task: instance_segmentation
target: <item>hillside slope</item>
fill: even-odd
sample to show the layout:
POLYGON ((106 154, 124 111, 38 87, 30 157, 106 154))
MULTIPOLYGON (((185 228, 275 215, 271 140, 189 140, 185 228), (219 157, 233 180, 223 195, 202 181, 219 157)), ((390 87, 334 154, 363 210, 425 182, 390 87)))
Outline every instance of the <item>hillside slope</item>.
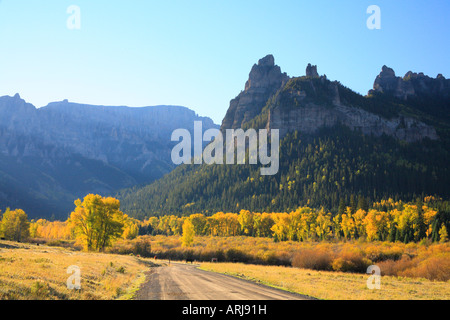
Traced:
POLYGON ((325 208, 336 211, 341 199, 347 203, 352 195, 356 198, 360 196, 372 201, 390 197, 409 200, 422 195, 436 195, 446 198, 450 195, 447 187, 450 183, 449 160, 450 123, 448 117, 450 109, 449 80, 439 76, 435 79, 419 74, 412 77, 410 72, 403 78, 395 78, 398 85, 394 91, 385 89, 395 76, 384 67, 368 96, 361 96, 336 81, 331 81, 317 73, 317 67, 308 65, 305 77, 288 78, 274 63, 273 57, 269 56, 262 59, 253 67, 244 91, 231 101, 229 109, 222 123, 222 130, 232 128, 279 129, 282 138, 280 150, 280 170, 276 176, 261 176, 257 165, 182 165, 161 179, 147 186, 123 190, 119 194, 125 212, 140 218, 155 215, 172 214, 211 213, 219 211, 237 211, 244 209, 259 211, 283 211, 306 205, 325 208), (401 94, 403 82, 408 82, 407 93, 401 94))

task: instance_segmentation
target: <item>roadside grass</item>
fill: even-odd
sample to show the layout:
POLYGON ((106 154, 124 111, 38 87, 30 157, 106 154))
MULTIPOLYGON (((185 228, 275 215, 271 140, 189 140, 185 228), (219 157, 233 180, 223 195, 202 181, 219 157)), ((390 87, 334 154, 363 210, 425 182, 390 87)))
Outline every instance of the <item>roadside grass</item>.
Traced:
POLYGON ((132 299, 139 286, 145 281, 144 273, 153 265, 145 259, 138 258, 134 256, 128 256, 98 253, 90 253, 75 251, 64 248, 26 244, 4 241, 0 241, 0 300, 95 300, 132 299), (67 288, 67 281, 70 276, 67 272, 68 266, 78 266, 81 271, 81 290, 71 290, 67 288))
POLYGON ((381 290, 371 290, 367 288, 367 281, 370 275, 327 271, 317 271, 306 269, 256 265, 236 263, 202 263, 200 269, 216 272, 233 276, 274 287, 320 299, 334 300, 450 300, 450 281, 445 282, 431 281, 426 279, 386 276, 381 277, 381 290))

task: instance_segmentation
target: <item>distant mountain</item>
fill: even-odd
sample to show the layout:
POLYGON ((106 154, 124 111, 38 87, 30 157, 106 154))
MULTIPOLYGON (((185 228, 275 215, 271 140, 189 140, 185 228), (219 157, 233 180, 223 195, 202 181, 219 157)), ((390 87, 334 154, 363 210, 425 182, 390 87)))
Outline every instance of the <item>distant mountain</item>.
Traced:
POLYGON ((275 64, 273 56, 268 55, 253 66, 244 90, 230 102, 230 106, 222 123, 221 130, 232 128, 279 129, 281 138, 280 156, 280 172, 274 176, 259 176, 259 166, 245 165, 182 165, 163 178, 145 187, 136 187, 122 191, 119 195, 125 212, 138 217, 166 214, 212 213, 219 211, 238 211, 242 209, 273 212, 294 209, 302 204, 336 211, 341 200, 349 204, 350 198, 365 198, 368 202, 390 197, 408 200, 424 195, 449 196, 450 170, 449 154, 450 148, 450 81, 441 75, 436 78, 409 72, 402 78, 396 76, 393 70, 385 66, 375 80, 373 89, 365 96, 358 94, 336 81, 331 81, 318 73, 317 66, 307 65, 305 76, 291 78, 281 71, 280 67, 275 64))
POLYGON ((13 97, 5 96, 0 98, 0 209, 7 207, 24 209, 31 217, 49 217, 54 216, 64 218, 73 208, 73 201, 78 197, 82 197, 88 193, 110 194, 120 189, 140 184, 149 183, 169 172, 174 168, 170 156, 174 144, 171 140, 172 131, 181 127, 193 132, 194 121, 202 121, 204 130, 217 127, 210 118, 197 116, 194 111, 179 106, 161 106, 137 108, 87 105, 72 103, 65 101, 51 103, 45 107, 38 109, 26 102, 17 95, 13 97))

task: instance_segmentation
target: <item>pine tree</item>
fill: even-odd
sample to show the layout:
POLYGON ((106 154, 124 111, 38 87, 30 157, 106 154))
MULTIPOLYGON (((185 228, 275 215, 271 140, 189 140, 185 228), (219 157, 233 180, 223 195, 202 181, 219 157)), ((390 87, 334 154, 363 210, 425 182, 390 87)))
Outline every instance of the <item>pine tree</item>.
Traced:
POLYGON ((357 204, 355 200, 355 196, 352 194, 351 193, 350 199, 350 203, 351 213, 354 214, 356 212, 357 208, 357 204))
POLYGON ((357 209, 362 209, 366 211, 368 211, 369 207, 367 202, 364 196, 360 195, 358 200, 357 209))
POLYGON ((395 223, 392 223, 390 228, 388 241, 391 242, 395 242, 396 240, 396 234, 397 230, 396 225, 395 223))
POLYGON ((418 206, 418 214, 415 224, 416 227, 414 231, 414 236, 415 234, 414 240, 417 242, 424 238, 426 238, 426 232, 427 228, 424 222, 423 213, 423 212, 422 208, 418 206))
POLYGON ((399 229, 397 227, 395 235, 395 241, 401 241, 401 234, 399 229))
POLYGON ((338 216, 340 216, 345 213, 346 206, 345 202, 343 198, 340 198, 340 200, 338 210, 338 216))
POLYGON ((438 226, 440 225, 439 222, 439 217, 437 216, 434 220, 432 226, 432 231, 431 240, 434 242, 438 242, 439 240, 439 235, 438 226))

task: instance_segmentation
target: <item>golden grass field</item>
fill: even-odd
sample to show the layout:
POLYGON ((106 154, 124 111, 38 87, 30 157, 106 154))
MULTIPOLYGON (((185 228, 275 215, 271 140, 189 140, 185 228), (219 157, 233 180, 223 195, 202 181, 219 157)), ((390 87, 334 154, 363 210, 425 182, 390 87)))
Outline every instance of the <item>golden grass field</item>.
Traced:
POLYGON ((48 299, 55 300, 96 300, 127 299, 132 298, 134 292, 145 279, 144 272, 148 270, 151 263, 143 259, 132 256, 126 256, 96 253, 87 253, 54 247, 40 246, 4 241, 0 241, 0 300, 4 299, 25 300, 33 299, 44 300, 48 299), (67 274, 67 268, 73 265, 78 266, 81 270, 81 290, 68 290, 67 285, 67 279, 71 274, 67 274))
POLYGON ((440 282, 414 278, 402 278, 387 276, 381 277, 381 288, 377 290, 371 290, 367 288, 367 280, 370 275, 325 271, 317 271, 295 268, 228 263, 201 263, 201 269, 230 275, 309 296, 320 299, 338 300, 450 300, 450 281, 440 282))
MULTIPOLYGON (((4 299, 25 300, 23 299, 92 300, 131 299, 145 279, 144 272, 149 271, 153 264, 150 259, 145 259, 130 255, 124 255, 82 252, 71 249, 50 246, 26 244, 4 241, 0 241, 0 300, 4 299), (81 269, 81 290, 68 290, 67 285, 67 268, 74 265, 81 269)), ((414 278, 387 276, 381 277, 381 290, 369 290, 366 285, 369 275, 331 271, 317 271, 306 269, 233 263, 202 263, 201 268, 207 270, 231 275, 321 299, 350 299, 354 300, 365 299, 384 300, 407 299, 450 299, 450 281, 433 281, 421 278, 414 278)))

